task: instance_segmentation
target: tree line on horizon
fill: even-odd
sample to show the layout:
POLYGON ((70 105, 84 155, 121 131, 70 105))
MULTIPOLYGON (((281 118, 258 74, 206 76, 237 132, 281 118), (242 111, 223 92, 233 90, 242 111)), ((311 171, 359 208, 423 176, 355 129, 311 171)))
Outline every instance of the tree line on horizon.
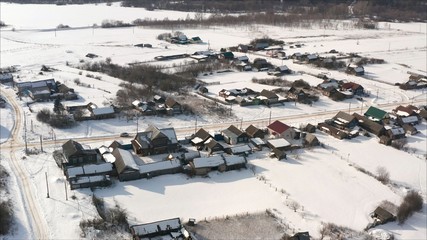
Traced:
MULTIPOLYGON (((346 6, 339 9, 345 9, 343 14, 347 14, 350 17, 375 17, 376 19, 388 21, 394 20, 409 21, 427 21, 427 2, 424 0, 360 0, 355 3, 353 7, 353 16, 347 13, 347 7, 354 1, 348 0, 235 0, 231 1, 225 0, 183 0, 178 2, 169 0, 122 0, 122 6, 131 7, 140 7, 149 10, 161 9, 168 10, 217 13, 253 13, 269 11, 276 12, 285 12, 293 14, 315 14, 328 13, 327 18, 334 18, 334 14, 327 10, 339 6, 346 6)), ((111 3, 113 0, 9 0, 6 2, 21 3, 46 4, 56 4, 60 5, 71 4, 102 3, 111 3)))

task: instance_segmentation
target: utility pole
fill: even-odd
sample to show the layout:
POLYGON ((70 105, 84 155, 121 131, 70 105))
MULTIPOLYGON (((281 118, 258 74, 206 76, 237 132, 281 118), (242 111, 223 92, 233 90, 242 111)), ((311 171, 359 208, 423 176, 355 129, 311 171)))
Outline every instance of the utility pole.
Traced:
POLYGON ((351 114, 351 101, 349 104, 349 114, 351 114))
POLYGON ((43 144, 42 135, 40 135, 40 140, 41 152, 43 152, 43 144))
POLYGON ((33 120, 31 118, 31 132, 34 132, 33 127, 33 120))
POLYGON ((138 124, 139 120, 138 116, 136 116, 137 120, 136 118, 136 123, 137 127, 136 130, 136 134, 138 134, 139 128, 139 122, 138 124))
POLYGON ((45 172, 46 185, 47 189, 47 198, 50 198, 49 191, 48 181, 47 172, 45 172))
POLYGON ((243 118, 241 118, 240 129, 243 130, 242 126, 243 122, 243 118))
POLYGON ((271 123, 271 113, 272 113, 270 109, 269 118, 269 126, 271 123))
POLYGON ((67 180, 66 178, 64 182, 65 190, 66 201, 68 201, 67 185, 67 180))
POLYGON ((26 114, 24 110, 24 133, 25 149, 25 153, 28 154, 27 139, 27 134, 26 119, 26 114))
POLYGON ((195 124, 195 129, 194 133, 198 132, 197 131, 197 117, 196 115, 195 124))

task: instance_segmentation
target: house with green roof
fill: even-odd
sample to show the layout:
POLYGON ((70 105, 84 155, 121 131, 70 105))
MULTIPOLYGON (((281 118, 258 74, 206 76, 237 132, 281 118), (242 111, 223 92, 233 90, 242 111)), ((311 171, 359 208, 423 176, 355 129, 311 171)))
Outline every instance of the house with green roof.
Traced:
POLYGON ((388 121, 389 117, 390 118, 388 113, 385 111, 375 107, 371 106, 365 113, 364 116, 376 122, 381 122, 388 121))

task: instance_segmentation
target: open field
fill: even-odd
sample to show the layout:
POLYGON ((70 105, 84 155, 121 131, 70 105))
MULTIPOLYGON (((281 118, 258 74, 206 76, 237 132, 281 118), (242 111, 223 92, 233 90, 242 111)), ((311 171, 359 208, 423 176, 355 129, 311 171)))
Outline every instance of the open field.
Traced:
MULTIPOLYGON (((389 146, 380 145, 377 138, 360 136, 351 140, 339 140, 321 132, 315 134, 325 146, 289 152, 288 159, 279 161, 269 157, 269 150, 256 152, 248 157, 249 168, 221 173, 214 171, 206 177, 189 177, 183 174, 167 175, 127 182, 114 181, 111 187, 94 190, 80 189, 66 192, 64 175, 54 162, 52 152, 68 139, 77 139, 94 148, 109 144, 123 132, 134 133, 153 124, 159 127, 174 127, 180 139, 192 134, 196 125, 217 132, 233 124, 244 127, 253 124, 262 129, 268 125, 270 119, 287 119, 286 124, 296 127, 308 123, 317 124, 341 110, 361 113, 371 105, 389 110, 401 104, 427 105, 426 90, 401 90, 394 84, 408 81, 409 71, 427 75, 427 23, 379 23, 379 29, 373 30, 352 28, 351 21, 330 21, 327 29, 321 24, 308 29, 260 25, 227 27, 210 27, 206 29, 173 29, 184 32, 188 37, 199 36, 204 42, 200 44, 177 45, 155 39, 158 35, 172 30, 136 27, 104 29, 90 27, 95 23, 99 25, 105 19, 122 20, 126 22, 145 17, 163 19, 185 18, 190 13, 122 8, 115 3, 110 7, 103 5, 42 6, 11 4, 1 2, 1 20, 10 25, 1 30, 0 67, 19 66, 14 80, 21 82, 52 78, 74 89, 79 96, 79 100, 62 102, 69 105, 93 103, 103 107, 113 101, 123 81, 104 74, 80 70, 76 67, 82 62, 92 62, 109 58, 116 64, 125 65, 138 62, 162 66, 165 71, 173 72, 176 64, 188 63, 192 60, 155 61, 155 56, 177 54, 191 54, 197 51, 248 44, 251 39, 267 36, 285 41, 285 53, 308 52, 326 56, 332 48, 344 53, 356 53, 362 56, 385 59, 386 63, 366 65, 364 77, 349 75, 342 71, 321 69, 307 64, 298 64, 291 60, 282 60, 268 57, 265 51, 246 53, 250 61, 262 56, 275 65, 286 65, 294 72, 281 78, 291 81, 302 79, 315 87, 322 79, 313 76, 322 73, 334 79, 352 81, 362 85, 370 94, 361 101, 354 98, 336 102, 322 95, 313 105, 287 102, 283 105, 241 107, 237 105, 220 105, 232 111, 233 116, 203 115, 148 116, 128 120, 124 117, 98 121, 94 120, 79 122, 76 127, 65 129, 54 129, 36 119, 36 113, 44 108, 53 109, 54 102, 40 102, 27 105, 29 98, 17 98, 12 88, 0 85, 2 91, 15 100, 26 118, 27 138, 32 148, 37 148, 40 135, 46 141, 45 152, 37 155, 23 156, 23 118, 8 105, 6 109, 0 109, 0 137, 1 159, 9 170, 17 163, 26 177, 32 198, 46 223, 46 236, 51 239, 80 239, 79 221, 96 217, 97 213, 91 202, 91 194, 104 198, 109 207, 117 203, 127 210, 130 224, 142 223, 177 217, 187 220, 192 217, 199 221, 249 213, 272 211, 288 234, 308 230, 313 237, 318 238, 322 223, 330 222, 361 231, 372 221, 369 215, 381 201, 388 200, 398 205, 408 190, 415 190, 424 197, 424 207, 404 224, 390 223, 376 227, 393 233, 397 239, 424 239, 427 234, 426 220, 427 176, 426 168, 427 140, 427 125, 425 121, 415 127, 421 132, 407 138, 411 152, 400 151, 389 146), (359 169, 374 173, 380 167, 385 167, 390 174, 391 184, 384 185, 359 169), (5 143, 18 120, 21 128, 16 133, 13 144, 5 143), (84 10, 98 13, 76 19, 76 14, 84 10), (39 75, 42 64, 51 67, 54 71, 39 75), (71 25, 70 29, 54 30, 59 23, 71 25), (140 43, 150 43, 154 48, 139 48, 133 46, 140 43), (86 53, 98 54, 99 58, 85 58, 86 53), (76 85, 75 78, 90 86, 76 85), (50 197, 46 198, 46 182, 50 189, 50 197), (303 44, 301 48, 289 48, 295 43, 303 44), (294 202, 299 204, 298 210, 291 209, 294 202), (22 12, 28 14, 10 14, 14 12, 22 12), (100 77, 94 80, 89 74, 100 77), (39 20, 38 16, 50 16, 39 20), (30 11, 37 6, 38 11, 30 11)), ((253 83, 252 78, 269 78, 266 72, 240 72, 235 71, 196 77, 203 82, 215 84, 207 86, 210 97, 219 98, 218 93, 221 89, 249 87, 257 91, 276 87, 253 83)), ((18 176, 11 175, 11 193, 15 200, 18 234, 7 239, 35 238, 35 233, 30 229, 32 222, 18 176)), ((210 101, 189 90, 200 101, 210 101)), ((132 138, 119 138, 127 142, 132 138)), ((275 236, 281 236, 280 230, 275 236)))

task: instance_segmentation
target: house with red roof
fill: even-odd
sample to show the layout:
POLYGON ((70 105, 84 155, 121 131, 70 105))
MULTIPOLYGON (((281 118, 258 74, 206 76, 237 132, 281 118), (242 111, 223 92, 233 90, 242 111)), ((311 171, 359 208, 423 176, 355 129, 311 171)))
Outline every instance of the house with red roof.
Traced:
POLYGON ((295 130, 291 127, 280 121, 277 120, 267 126, 268 131, 270 135, 275 137, 276 138, 284 138, 289 141, 290 140, 294 139, 296 134, 295 130))
POLYGON ((344 90, 350 91, 355 95, 362 95, 364 94, 364 90, 363 86, 360 85, 356 83, 352 82, 348 82, 343 84, 342 83, 341 89, 344 90))

